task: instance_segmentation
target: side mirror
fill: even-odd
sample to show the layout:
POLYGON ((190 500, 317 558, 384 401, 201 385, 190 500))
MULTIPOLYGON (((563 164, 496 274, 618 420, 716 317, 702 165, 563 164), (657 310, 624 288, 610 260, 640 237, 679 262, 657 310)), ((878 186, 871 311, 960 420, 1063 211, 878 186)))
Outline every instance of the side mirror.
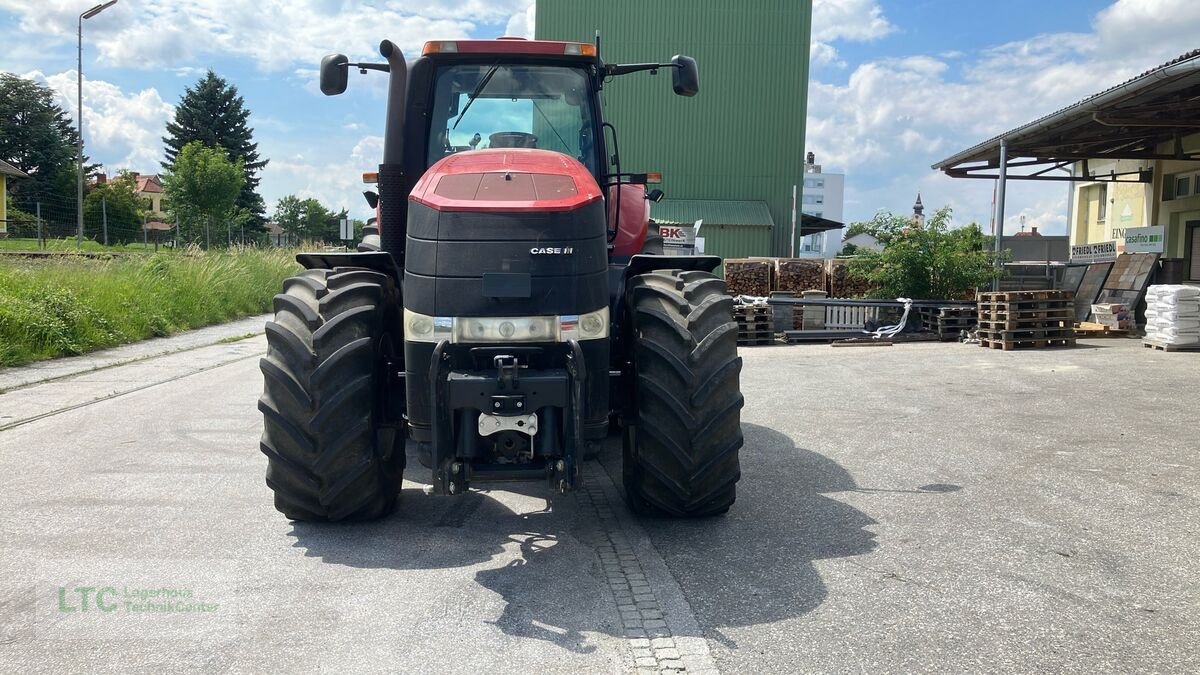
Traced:
POLYGON ((648 192, 646 198, 650 201, 656 203, 660 202, 664 198, 665 193, 660 189, 655 188, 648 192))
POLYGON ((697 62, 692 57, 677 55, 670 60, 673 66, 672 84, 675 95, 692 97, 699 92, 699 78, 697 62))
POLYGON ((348 75, 348 57, 342 54, 332 54, 324 57, 321 62, 320 71, 320 91, 327 96, 334 96, 344 93, 347 87, 348 75))

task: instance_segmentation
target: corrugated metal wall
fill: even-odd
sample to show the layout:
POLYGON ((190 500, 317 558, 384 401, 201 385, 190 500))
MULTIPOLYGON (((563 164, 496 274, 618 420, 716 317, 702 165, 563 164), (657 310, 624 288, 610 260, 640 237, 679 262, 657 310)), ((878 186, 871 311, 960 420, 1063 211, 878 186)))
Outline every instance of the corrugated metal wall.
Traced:
POLYGON ((537 0, 536 37, 591 42, 597 29, 602 33, 601 57, 607 62, 665 61, 678 52, 692 56, 699 62, 701 92, 691 99, 672 94, 670 72, 632 74, 611 80, 603 93, 606 119, 617 127, 623 171, 663 171, 663 189, 669 198, 766 200, 776 225, 771 237, 772 249, 751 252, 746 255, 786 254, 789 247, 792 185, 802 182, 812 0, 603 0, 537 0))
POLYGON ((771 245, 772 232, 770 227, 764 226, 730 225, 714 225, 706 223, 701 227, 700 234, 705 240, 705 254, 719 256, 723 258, 744 258, 764 255, 763 251, 768 250, 771 245))

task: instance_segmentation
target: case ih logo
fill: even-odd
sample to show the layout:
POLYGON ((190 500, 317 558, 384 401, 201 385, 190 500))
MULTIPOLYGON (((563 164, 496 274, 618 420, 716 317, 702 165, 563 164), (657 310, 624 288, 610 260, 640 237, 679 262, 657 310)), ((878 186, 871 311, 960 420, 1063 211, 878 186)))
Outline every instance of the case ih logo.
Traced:
POLYGON ((534 247, 529 250, 532 255, 573 255, 573 247, 534 247))

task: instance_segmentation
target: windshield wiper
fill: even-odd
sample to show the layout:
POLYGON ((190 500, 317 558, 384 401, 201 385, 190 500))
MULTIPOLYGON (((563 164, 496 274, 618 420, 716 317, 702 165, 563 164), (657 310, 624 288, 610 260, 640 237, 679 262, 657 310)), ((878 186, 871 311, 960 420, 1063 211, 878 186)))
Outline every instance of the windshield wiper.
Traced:
POLYGON ((469 96, 467 102, 456 119, 451 129, 455 130, 459 123, 474 101, 480 94, 490 80, 498 70, 499 63, 495 62, 490 68, 484 76, 480 80, 469 96))

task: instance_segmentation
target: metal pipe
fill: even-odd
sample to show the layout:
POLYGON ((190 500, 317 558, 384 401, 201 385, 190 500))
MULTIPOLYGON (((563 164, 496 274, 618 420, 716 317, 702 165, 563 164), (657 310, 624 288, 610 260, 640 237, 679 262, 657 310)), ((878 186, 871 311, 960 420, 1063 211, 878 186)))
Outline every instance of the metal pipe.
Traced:
POLYGON ((78 127, 77 146, 77 247, 82 248, 83 232, 83 151, 82 145, 83 129, 82 92, 82 24, 85 15, 92 10, 88 10, 88 12, 80 13, 78 21, 77 81, 77 123, 78 127))
MULTIPOLYGON (((905 303, 897 300, 877 299, 809 299, 780 296, 775 296, 766 300, 767 305, 796 305, 829 306, 872 307, 904 307, 905 303)), ((911 306, 921 308, 956 307, 976 307, 976 301, 925 299, 923 300, 911 300, 911 306)))
POLYGON ((385 138, 383 157, 383 164, 401 165, 403 160, 403 136, 405 117, 405 105, 407 81, 407 66, 401 49, 389 40, 383 40, 379 46, 380 53, 389 63, 389 87, 386 111, 385 138))
MULTIPOLYGON (((1002 137, 1000 141, 999 173, 996 198, 996 235, 994 248, 996 256, 993 266, 999 270, 1002 269, 1001 257, 1004 228, 1004 220, 1007 174, 1007 139, 1002 137)), ((999 291, 1000 279, 998 274, 993 280, 992 291, 999 291)))
POLYGON ((77 247, 81 248, 83 239, 83 121, 82 98, 82 22, 95 16, 106 9, 116 4, 118 0, 109 0, 108 2, 96 5, 85 11, 79 15, 77 31, 78 42, 77 59, 77 123, 78 127, 77 150, 77 247))

